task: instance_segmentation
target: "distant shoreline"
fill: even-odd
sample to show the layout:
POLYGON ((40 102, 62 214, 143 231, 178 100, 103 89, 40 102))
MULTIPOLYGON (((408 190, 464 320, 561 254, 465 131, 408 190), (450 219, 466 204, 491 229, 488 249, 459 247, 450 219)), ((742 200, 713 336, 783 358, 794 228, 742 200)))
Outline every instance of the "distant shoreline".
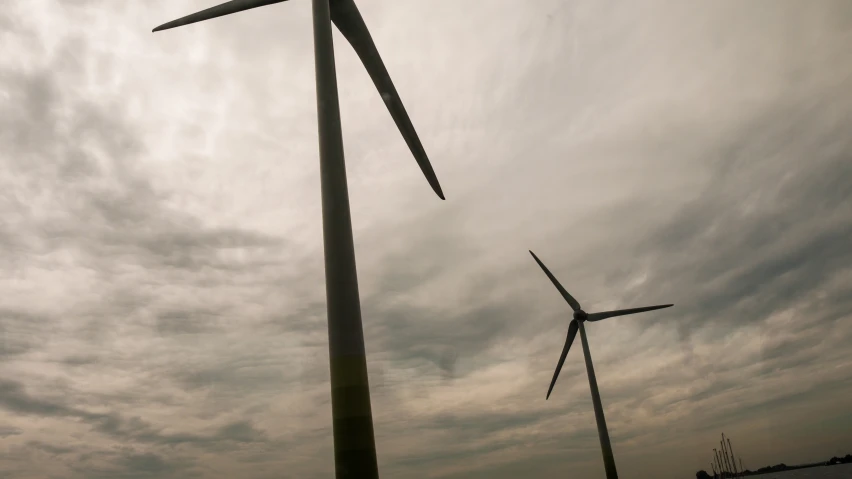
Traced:
POLYGON ((773 469, 765 470, 760 469, 757 471, 747 471, 740 474, 742 477, 749 476, 754 476, 777 472, 783 472, 795 470, 802 469, 817 467, 824 467, 834 465, 838 465, 841 463, 834 464, 830 464, 827 462, 821 462, 819 463, 809 464, 805 465, 791 466, 786 466, 785 468, 773 469))
MULTIPOLYGON (((835 456, 826 461, 808 464, 788 466, 782 463, 772 466, 766 466, 753 471, 747 469, 732 477, 739 477, 756 476, 771 473, 783 472, 801 469, 816 467, 832 466, 846 464, 852 464, 852 455, 848 454, 843 457, 835 456)), ((708 478, 721 477, 719 473, 714 476, 702 470, 695 474, 698 479, 704 479, 708 478)))

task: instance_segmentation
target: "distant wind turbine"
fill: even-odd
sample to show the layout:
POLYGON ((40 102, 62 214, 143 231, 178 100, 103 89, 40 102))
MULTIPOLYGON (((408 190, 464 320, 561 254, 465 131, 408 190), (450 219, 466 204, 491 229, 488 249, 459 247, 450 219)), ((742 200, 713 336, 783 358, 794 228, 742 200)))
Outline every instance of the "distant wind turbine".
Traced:
MULTIPOLYGON (((378 479, 378 471, 365 352, 344 155, 331 25, 333 23, 355 50, 382 97, 392 117, 430 185, 440 198, 444 196, 433 169, 357 7, 353 0, 312 0, 320 168, 330 363, 330 374, 336 478, 378 479)), ((258 7, 280 3, 287 0, 233 0, 156 27, 155 32, 206 20, 258 7)))
POLYGON ((586 335, 583 323, 587 321, 597 321, 612 317, 632 314, 670 307, 674 304, 670 304, 594 313, 589 314, 583 311, 579 303, 567 292, 553 275, 531 250, 531 255, 574 311, 573 318, 570 322, 566 340, 547 393, 546 399, 548 399, 578 330, 580 332, 591 393, 607 479, 617 479, 617 473, 600 397, 586 335))

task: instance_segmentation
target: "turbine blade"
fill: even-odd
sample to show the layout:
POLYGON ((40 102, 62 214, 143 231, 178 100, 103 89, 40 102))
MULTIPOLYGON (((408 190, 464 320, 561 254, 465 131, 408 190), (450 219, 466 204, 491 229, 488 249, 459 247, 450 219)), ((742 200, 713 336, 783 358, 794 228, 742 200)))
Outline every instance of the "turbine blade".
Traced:
POLYGON ((358 9, 353 0, 336 0, 331 3, 331 20, 351 45, 362 62, 382 97, 393 119, 419 166, 432 188, 441 199, 445 199, 443 192, 431 164, 375 45, 364 21, 358 9))
POLYGON ((158 26, 152 31, 155 32, 165 30, 202 21, 267 5, 283 2, 287 0, 232 0, 224 3, 158 26))
POLYGON ((575 312, 581 309, 580 304, 567 292, 553 275, 548 269, 530 249, 529 253, 530 252, 534 259, 543 270, 548 277, 559 291, 575 312))
POLYGON ((673 304, 667 304, 665 305, 661 305, 628 309, 610 311, 606 312, 593 313, 588 315, 587 321, 597 321, 611 317, 633 314, 654 310, 666 308, 673 306, 673 304))
POLYGON ((565 343, 548 390, 546 400, 549 398, 567 355, 578 330, 578 324, 576 320, 571 320, 565 343))

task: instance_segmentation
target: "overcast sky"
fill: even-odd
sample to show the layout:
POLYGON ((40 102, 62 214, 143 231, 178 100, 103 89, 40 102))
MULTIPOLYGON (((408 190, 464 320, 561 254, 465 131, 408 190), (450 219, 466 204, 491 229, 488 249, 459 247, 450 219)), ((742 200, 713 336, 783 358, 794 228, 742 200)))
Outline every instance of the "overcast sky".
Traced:
MULTIPOLYGON (((723 431, 747 467, 813 461, 852 452, 852 321, 852 4, 847 0, 652 1, 578 0, 359 0, 360 8, 434 167, 448 200, 441 202, 427 184, 355 53, 337 31, 334 38, 378 456, 384 478, 602 478, 603 466, 580 344, 575 343, 549 401, 544 398, 570 320, 570 309, 529 255, 531 248, 589 312, 673 302, 674 308, 588 324, 588 334, 620 477, 677 479, 707 468, 723 431)), ((152 27, 213 5, 219 0, 11 0, 0 13, 0 476, 11 478, 325 478, 333 475, 330 399, 310 0, 296 0, 155 34, 152 27)))

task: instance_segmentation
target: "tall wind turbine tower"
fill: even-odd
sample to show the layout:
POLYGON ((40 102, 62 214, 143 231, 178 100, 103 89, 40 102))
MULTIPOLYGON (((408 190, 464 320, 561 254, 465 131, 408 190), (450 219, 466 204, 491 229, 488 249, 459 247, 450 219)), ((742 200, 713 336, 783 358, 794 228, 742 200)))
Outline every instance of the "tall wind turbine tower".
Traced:
MULTIPOLYGON (((345 165, 331 24, 335 25, 357 53, 382 97, 392 117, 430 185, 440 198, 444 196, 433 169, 357 7, 353 0, 312 0, 319 148, 329 345, 330 374, 336 478, 378 479, 378 469, 365 352, 345 165)), ((157 27, 155 32, 206 20, 263 6, 281 3, 287 0, 233 0, 157 27)))

